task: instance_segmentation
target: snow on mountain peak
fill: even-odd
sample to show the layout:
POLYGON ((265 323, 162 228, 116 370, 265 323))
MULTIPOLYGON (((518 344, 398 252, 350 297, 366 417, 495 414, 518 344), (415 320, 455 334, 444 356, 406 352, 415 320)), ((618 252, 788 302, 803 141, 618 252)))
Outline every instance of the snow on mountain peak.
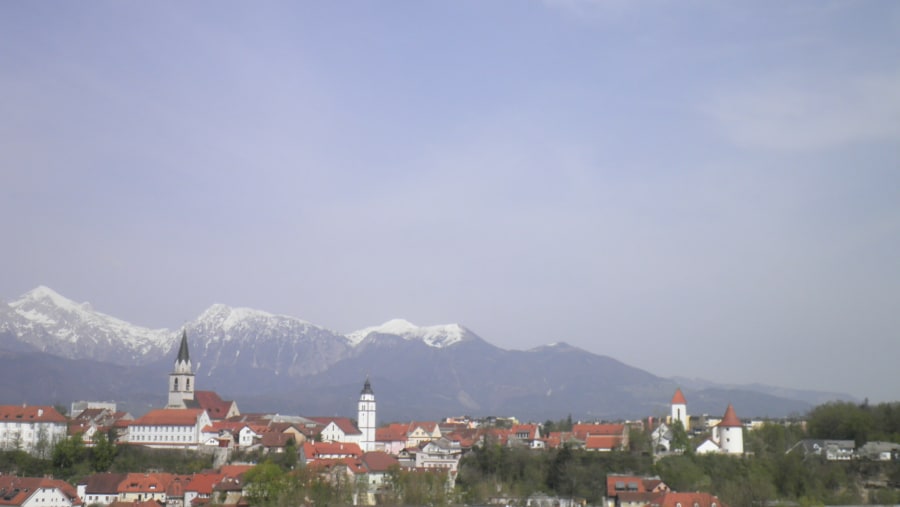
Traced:
POLYGON ((440 348, 448 347, 464 340, 468 331, 458 324, 427 326, 420 327, 404 319, 392 319, 379 326, 370 327, 347 334, 347 338, 355 347, 369 335, 373 333, 399 336, 407 340, 420 340, 431 347, 440 348))
MULTIPOLYGON (((24 332, 32 336, 52 336, 61 342, 78 343, 80 347, 105 347, 114 341, 122 341, 138 354, 163 346, 166 341, 165 330, 153 330, 133 325, 127 322, 94 310, 89 303, 77 303, 44 286, 38 286, 8 305, 22 319, 20 333, 24 332)), ((55 347, 54 343, 35 338, 42 342, 37 344, 42 350, 55 347)))

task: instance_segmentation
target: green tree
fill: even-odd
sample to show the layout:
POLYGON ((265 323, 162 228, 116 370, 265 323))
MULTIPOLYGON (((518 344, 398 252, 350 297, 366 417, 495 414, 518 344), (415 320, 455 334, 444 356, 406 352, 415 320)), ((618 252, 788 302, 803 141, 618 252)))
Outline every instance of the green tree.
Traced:
POLYGON ((286 489, 285 473, 279 465, 267 460, 246 472, 244 477, 248 499, 254 507, 264 507, 277 505, 279 498, 286 489))
POLYGON ((106 434, 102 432, 98 432, 94 439, 94 446, 90 449, 91 461, 91 465, 94 472, 105 472, 110 468, 116 455, 117 450, 115 444, 110 441, 106 434))
POLYGON ((54 448, 52 455, 52 461, 54 468, 64 473, 69 471, 73 468, 75 464, 83 461, 86 455, 86 449, 81 434, 76 434, 66 439, 59 441, 54 448))

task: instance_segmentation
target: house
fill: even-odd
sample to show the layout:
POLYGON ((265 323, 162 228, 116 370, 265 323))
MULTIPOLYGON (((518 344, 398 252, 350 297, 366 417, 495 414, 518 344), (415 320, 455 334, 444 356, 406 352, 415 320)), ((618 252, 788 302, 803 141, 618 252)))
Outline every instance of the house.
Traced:
POLYGON ((583 441, 585 450, 594 451, 606 451, 619 450, 628 447, 629 441, 628 426, 620 423, 606 424, 586 423, 573 424, 572 433, 576 439, 583 441))
POLYGON ((360 444, 362 440, 363 434, 353 423, 349 418, 341 417, 333 417, 329 418, 317 417, 311 417, 310 419, 324 426, 320 432, 321 441, 326 442, 338 442, 360 444))
POLYGON ((210 420, 204 409, 157 409, 149 412, 143 416, 131 422, 128 427, 127 443, 158 448, 176 448, 197 449, 203 440, 203 429, 210 426, 210 420))
POLYGON ((125 480, 127 474, 123 473, 97 473, 87 477, 77 485, 77 494, 83 500, 86 505, 108 505, 116 501, 118 497, 118 488, 120 483, 125 480))
POLYGON ((136 502, 152 501, 164 504, 167 503, 168 491, 171 484, 175 479, 176 475, 168 473, 128 473, 122 482, 120 482, 117 489, 118 495, 118 502, 125 502, 129 503, 136 502))
POLYGON ((829 461, 840 461, 851 460, 856 456, 855 441, 851 440, 833 440, 811 439, 805 439, 800 441, 787 451, 789 453, 798 450, 802 451, 806 456, 820 456, 829 461))
POLYGON ((0 506, 8 507, 81 507, 83 503, 74 487, 64 481, 46 478, 4 476, 0 476, 0 506))
POLYGON ((308 463, 316 460, 327 459, 335 459, 352 458, 357 459, 361 457, 363 453, 358 445, 354 443, 330 442, 305 442, 300 450, 301 455, 301 459, 308 463))
POLYGON ((392 455, 397 455, 402 449, 406 447, 407 439, 408 424, 400 423, 395 423, 376 429, 376 449, 380 450, 392 455))
POLYGON ((658 477, 646 477, 617 474, 608 474, 606 482, 606 507, 643 507, 654 500, 660 493, 670 491, 669 487, 658 477))
POLYGON ((83 442, 89 446, 93 445, 95 438, 98 433, 109 434, 114 435, 110 440, 115 441, 116 428, 117 424, 121 421, 129 422, 134 420, 130 413, 107 408, 87 408, 82 410, 74 417, 69 422, 68 435, 81 434, 83 442))
POLYGON ((584 442, 584 450, 605 452, 622 449, 628 447, 628 426, 620 423, 607 424, 589 423, 581 423, 573 425, 572 434, 575 439, 584 442))
POLYGON ((667 424, 663 422, 651 432, 650 436, 653 450, 654 453, 665 453, 671 451, 672 443, 674 436, 674 432, 667 424))
POLYGON ((545 442, 541 439, 540 428, 538 424, 519 424, 512 427, 507 441, 508 445, 523 445, 532 449, 541 449, 545 447, 545 442))
POLYGON ((415 468, 420 469, 440 468, 447 469, 454 473, 457 471, 459 461, 462 455, 462 451, 457 441, 456 443, 443 437, 436 440, 429 441, 421 444, 415 455, 415 468))
POLYGON ((0 405, 0 450, 23 450, 31 454, 48 454, 56 443, 66 438, 68 429, 67 419, 52 406, 0 405))
POLYGON ((183 486, 183 501, 185 506, 190 506, 199 503, 209 503, 213 499, 214 489, 216 485, 226 478, 225 474, 218 472, 208 472, 204 473, 198 473, 191 476, 191 480, 183 486))
POLYGON ((438 423, 434 422, 411 422, 408 426, 406 447, 418 447, 423 443, 428 441, 435 440, 441 437, 441 432, 438 423))
POLYGON ((897 460, 900 456, 900 444, 890 442, 876 441, 869 441, 857 450, 857 457, 877 461, 886 461, 897 460))

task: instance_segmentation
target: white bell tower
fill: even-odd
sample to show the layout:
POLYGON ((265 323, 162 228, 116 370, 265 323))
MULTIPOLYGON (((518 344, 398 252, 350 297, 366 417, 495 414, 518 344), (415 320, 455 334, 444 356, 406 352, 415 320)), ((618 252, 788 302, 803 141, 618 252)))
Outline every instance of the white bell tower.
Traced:
POLYGON ((362 435, 360 446, 363 452, 375 451, 376 417, 376 403, 374 395, 369 379, 367 377, 360 395, 358 406, 358 425, 362 435))

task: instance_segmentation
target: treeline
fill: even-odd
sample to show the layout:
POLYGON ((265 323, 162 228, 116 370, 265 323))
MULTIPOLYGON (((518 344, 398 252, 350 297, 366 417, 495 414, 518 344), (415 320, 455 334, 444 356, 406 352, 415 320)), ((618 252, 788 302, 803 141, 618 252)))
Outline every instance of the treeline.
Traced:
POLYGON ((100 434, 96 438, 93 446, 86 446, 80 435, 75 435, 52 446, 45 452, 33 455, 21 450, 5 451, 0 452, 0 473, 34 477, 51 476, 74 483, 83 478, 94 473, 105 472, 143 472, 153 470, 163 471, 180 474, 189 474, 211 468, 213 463, 212 455, 182 450, 152 449, 140 446, 121 446, 113 444, 106 435, 100 434))
POLYGON ((870 405, 867 400, 858 405, 848 402, 837 402, 829 403, 818 406, 811 411, 808 417, 808 430, 811 438, 854 440, 858 446, 870 441, 884 441, 900 443, 900 402, 882 403, 875 405, 870 405))

